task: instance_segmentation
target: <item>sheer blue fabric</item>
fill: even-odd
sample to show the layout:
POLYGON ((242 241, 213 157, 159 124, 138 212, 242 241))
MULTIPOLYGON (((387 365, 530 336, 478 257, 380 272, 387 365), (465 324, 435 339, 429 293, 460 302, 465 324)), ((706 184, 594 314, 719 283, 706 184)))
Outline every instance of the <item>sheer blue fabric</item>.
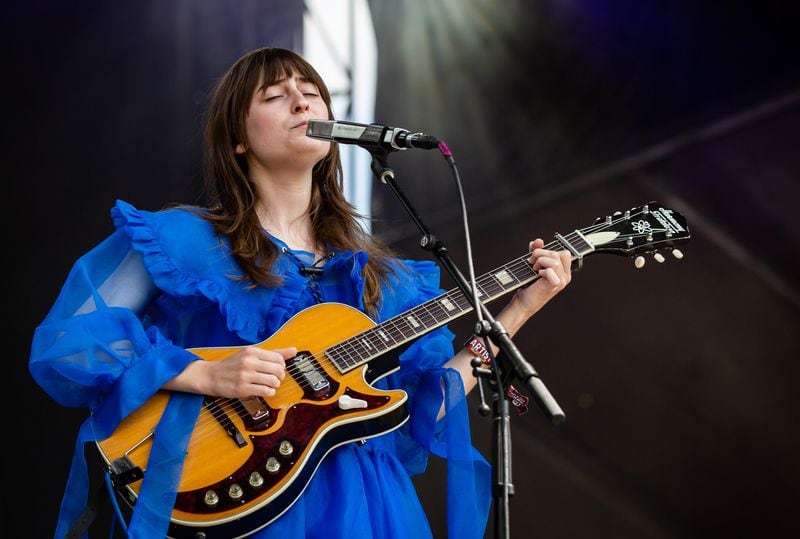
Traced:
MULTIPOLYGON (((292 316, 315 302, 314 294, 292 257, 279 257, 273 269, 285 282, 278 288, 248 288, 230 276, 242 275, 225 242, 217 237, 208 223, 191 211, 177 209, 155 212, 141 211, 121 200, 111 209, 116 231, 75 263, 53 307, 34 333, 29 366, 32 376, 51 397, 64 406, 89 408, 90 413, 79 433, 55 536, 63 537, 86 504, 88 481, 83 445, 110 436, 123 418, 149 399, 162 385, 198 358, 186 350, 193 347, 234 346, 261 342, 277 331, 292 316)), ((409 395, 410 420, 398 429, 368 440, 363 446, 353 443, 337 447, 326 456, 299 499, 279 518, 253 535, 260 538, 400 538, 433 536, 410 477, 425 470, 430 453, 447 459, 448 537, 482 538, 491 501, 489 464, 471 444, 468 411, 460 375, 441 366, 453 355, 453 334, 444 326, 416 340, 400 357, 400 368, 374 384, 380 388, 403 388, 409 395), (446 418, 436 421, 443 398, 446 418)), ((189 436, 203 396, 174 393, 157 428, 143 484, 129 528, 130 537, 164 536, 189 436)), ((385 288, 377 323, 441 294, 438 266, 429 261, 396 261, 397 274, 385 288)), ((333 252, 317 282, 324 301, 343 303, 363 310, 361 271, 368 257, 364 252, 333 252)), ((302 260, 310 260, 310 253, 294 252, 302 260)), ((281 248, 286 247, 278 238, 271 238, 281 248)))

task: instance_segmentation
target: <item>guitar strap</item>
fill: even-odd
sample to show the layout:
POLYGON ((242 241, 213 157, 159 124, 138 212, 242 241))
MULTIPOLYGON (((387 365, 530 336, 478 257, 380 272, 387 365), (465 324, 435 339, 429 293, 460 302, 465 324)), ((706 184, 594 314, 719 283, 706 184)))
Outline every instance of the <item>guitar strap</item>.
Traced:
POLYGON ((92 497, 87 504, 80 516, 75 521, 65 537, 68 539, 80 539, 87 531, 89 527, 98 515, 105 507, 109 502, 109 498, 112 494, 108 492, 106 485, 101 484, 97 489, 92 497))
POLYGON ((111 462, 109 469, 110 476, 106 478, 111 480, 100 484, 81 514, 76 520, 66 535, 66 539, 80 539, 85 534, 92 523, 109 502, 111 497, 116 495, 115 489, 143 478, 143 473, 141 469, 133 464, 127 457, 120 457, 111 462))

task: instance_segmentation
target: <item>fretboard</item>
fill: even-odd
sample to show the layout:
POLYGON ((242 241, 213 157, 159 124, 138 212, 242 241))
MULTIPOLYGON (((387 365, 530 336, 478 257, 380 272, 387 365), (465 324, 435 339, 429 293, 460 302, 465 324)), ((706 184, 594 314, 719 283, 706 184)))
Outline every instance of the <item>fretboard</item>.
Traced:
MULTIPOLYGON (((325 354, 342 373, 349 371, 452 321, 473 310, 473 306, 460 289, 455 288, 416 307, 395 316, 375 326, 325 350, 325 354)), ((535 280, 539 277, 528 262, 530 254, 528 253, 476 279, 479 300, 485 304, 535 280)), ((568 249, 574 253, 573 258, 578 254, 591 251, 591 246, 587 244, 576 234, 570 234, 569 241, 561 237, 546 247, 553 249, 568 249)))

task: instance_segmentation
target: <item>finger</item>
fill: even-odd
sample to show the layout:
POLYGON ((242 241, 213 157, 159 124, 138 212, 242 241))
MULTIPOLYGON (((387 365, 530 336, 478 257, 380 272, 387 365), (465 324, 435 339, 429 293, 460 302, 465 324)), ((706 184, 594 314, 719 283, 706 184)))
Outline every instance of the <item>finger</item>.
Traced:
POLYGON ((537 270, 550 267, 554 268, 561 265, 561 260, 559 256, 555 253, 549 254, 543 254, 535 257, 533 264, 534 269, 537 270))
POLYGON ((281 378, 274 374, 256 373, 256 376, 253 382, 256 385, 269 387, 275 389, 279 388, 281 384, 281 378))
POLYGON ((276 389, 265 385, 259 385, 257 384, 253 386, 253 396, 256 396, 264 398, 272 397, 276 395, 277 391, 276 389))
POLYGON ((251 348, 253 354, 259 359, 265 361, 269 361, 284 364, 287 359, 290 359, 297 354, 297 349, 293 347, 289 348, 275 349, 266 349, 255 347, 251 348))
POLYGON ((548 267, 541 270, 539 270, 538 274, 554 287, 557 287, 563 282, 555 270, 551 267, 548 267))
POLYGON ((572 260, 572 255, 567 251, 563 251, 559 253, 564 271, 567 283, 571 280, 572 260))
POLYGON ((544 242, 541 238, 537 238, 529 243, 529 252, 533 252, 536 249, 542 248, 544 246, 544 242))
POLYGON ((297 355, 297 347, 288 347, 274 350, 273 351, 281 355, 285 361, 290 359, 297 355))
POLYGON ((280 380, 284 379, 286 372, 286 367, 285 360, 279 355, 273 353, 268 355, 260 357, 258 362, 255 368, 255 372, 277 376, 280 380))

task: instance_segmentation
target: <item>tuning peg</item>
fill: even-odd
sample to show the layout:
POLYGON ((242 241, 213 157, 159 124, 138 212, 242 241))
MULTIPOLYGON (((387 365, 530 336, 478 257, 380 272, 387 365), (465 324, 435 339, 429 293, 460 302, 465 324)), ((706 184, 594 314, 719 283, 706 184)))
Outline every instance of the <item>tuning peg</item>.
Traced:
POLYGON ((655 253, 654 255, 654 259, 659 263, 663 263, 665 261, 665 257, 660 253, 655 253))
POLYGON ((683 254, 679 249, 673 249, 672 251, 672 255, 677 259, 682 259, 684 255, 683 254))
POLYGON ((644 257, 640 255, 635 258, 634 264, 637 269, 641 269, 645 264, 645 259, 644 257))

